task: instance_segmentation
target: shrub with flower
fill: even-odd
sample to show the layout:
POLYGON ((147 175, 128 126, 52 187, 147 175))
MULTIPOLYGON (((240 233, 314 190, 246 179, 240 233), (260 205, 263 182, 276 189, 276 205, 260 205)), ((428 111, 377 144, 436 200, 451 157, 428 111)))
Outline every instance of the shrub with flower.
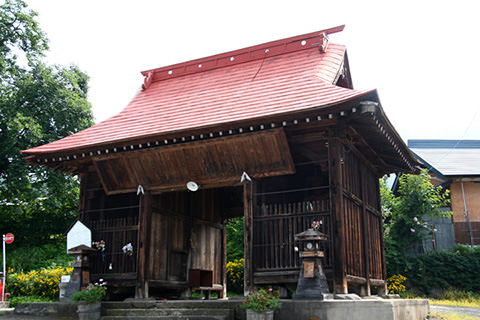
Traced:
POLYGON ((98 283, 90 284, 86 287, 82 287, 80 291, 76 292, 71 296, 71 300, 76 303, 83 302, 90 302, 88 303, 98 302, 104 298, 106 294, 106 283, 101 278, 98 283))
POLYGON ((57 267, 53 268, 50 268, 38 270, 33 270, 27 273, 21 272, 16 273, 11 269, 8 270, 6 288, 12 296, 32 296, 43 297, 51 299, 58 299, 59 289, 59 285, 62 275, 71 274, 73 268, 69 267, 57 267))
POLYGON ((404 284, 407 279, 406 277, 400 274, 397 274, 387 278, 388 289, 388 293, 391 294, 401 294, 405 292, 406 288, 404 284))
POLYGON ((257 312, 262 312, 270 310, 276 310, 282 307, 277 293, 271 288, 267 290, 265 289, 260 289, 253 292, 249 294, 245 300, 244 299, 242 307, 246 309, 250 309, 257 312))
POLYGON ((244 277, 244 258, 240 259, 236 259, 232 261, 227 262, 227 287, 229 291, 241 294, 243 293, 244 277))

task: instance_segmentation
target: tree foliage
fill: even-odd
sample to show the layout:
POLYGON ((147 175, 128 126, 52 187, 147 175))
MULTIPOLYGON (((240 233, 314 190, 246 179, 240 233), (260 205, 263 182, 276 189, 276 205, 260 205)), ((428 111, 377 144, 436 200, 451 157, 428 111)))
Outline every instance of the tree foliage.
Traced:
POLYGON ((77 178, 37 166, 29 166, 20 151, 63 138, 91 125, 93 117, 90 104, 87 100, 88 86, 88 76, 75 66, 48 66, 40 60, 47 46, 47 40, 34 18, 37 14, 26 9, 26 4, 20 0, 7 0, 0 7, 0 125, 0 174, 0 232, 11 232, 15 234, 15 244, 22 246, 41 245, 59 240, 58 236, 63 234, 76 216, 78 205, 79 182, 77 178), (19 54, 27 58, 28 66, 21 66, 18 58, 19 54))
POLYGON ((18 63, 19 56, 26 58, 28 63, 33 63, 39 59, 48 48, 48 41, 43 31, 39 28, 38 24, 35 20, 37 13, 31 10, 27 10, 27 6, 25 2, 20 0, 6 0, 0 7, 0 74, 4 80, 21 69, 18 63))
POLYGON ((414 254, 417 244, 427 236, 434 232, 431 228, 430 224, 423 219, 427 216, 439 217, 444 216, 448 216, 452 213, 441 209, 449 204, 449 191, 444 189, 440 186, 433 186, 426 170, 417 175, 405 174, 400 177, 398 190, 395 194, 386 187, 385 179, 381 180, 381 188, 382 208, 384 224, 385 245, 387 266, 387 270, 390 274, 401 273, 405 265, 407 256, 414 254))

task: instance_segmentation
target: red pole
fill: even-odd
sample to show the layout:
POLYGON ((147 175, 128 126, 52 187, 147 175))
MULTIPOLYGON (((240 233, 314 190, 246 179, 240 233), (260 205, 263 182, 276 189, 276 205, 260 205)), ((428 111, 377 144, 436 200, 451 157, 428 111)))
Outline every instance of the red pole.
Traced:
POLYGON ((2 236, 3 244, 3 269, 2 282, 2 286, 1 301, 5 301, 5 285, 6 267, 6 250, 5 235, 2 236))

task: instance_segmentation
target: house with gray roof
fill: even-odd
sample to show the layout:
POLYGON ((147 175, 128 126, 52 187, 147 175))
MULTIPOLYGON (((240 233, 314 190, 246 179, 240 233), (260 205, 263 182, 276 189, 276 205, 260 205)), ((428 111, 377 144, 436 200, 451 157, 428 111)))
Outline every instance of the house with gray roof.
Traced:
POLYGON ((410 149, 417 158, 429 172, 432 176, 432 182, 436 185, 443 184, 445 187, 450 189, 452 217, 455 231, 455 242, 474 245, 480 245, 480 140, 408 140, 408 145, 410 149))

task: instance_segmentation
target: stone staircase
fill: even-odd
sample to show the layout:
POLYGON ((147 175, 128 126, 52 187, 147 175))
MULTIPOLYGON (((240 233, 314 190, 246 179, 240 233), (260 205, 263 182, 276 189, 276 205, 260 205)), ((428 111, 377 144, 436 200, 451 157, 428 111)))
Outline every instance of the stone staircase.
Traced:
POLYGON ((122 320, 145 319, 205 320, 235 320, 235 310, 239 308, 240 302, 213 300, 203 300, 173 301, 163 302, 165 301, 137 301, 131 301, 122 302, 102 302, 102 320, 122 320))

